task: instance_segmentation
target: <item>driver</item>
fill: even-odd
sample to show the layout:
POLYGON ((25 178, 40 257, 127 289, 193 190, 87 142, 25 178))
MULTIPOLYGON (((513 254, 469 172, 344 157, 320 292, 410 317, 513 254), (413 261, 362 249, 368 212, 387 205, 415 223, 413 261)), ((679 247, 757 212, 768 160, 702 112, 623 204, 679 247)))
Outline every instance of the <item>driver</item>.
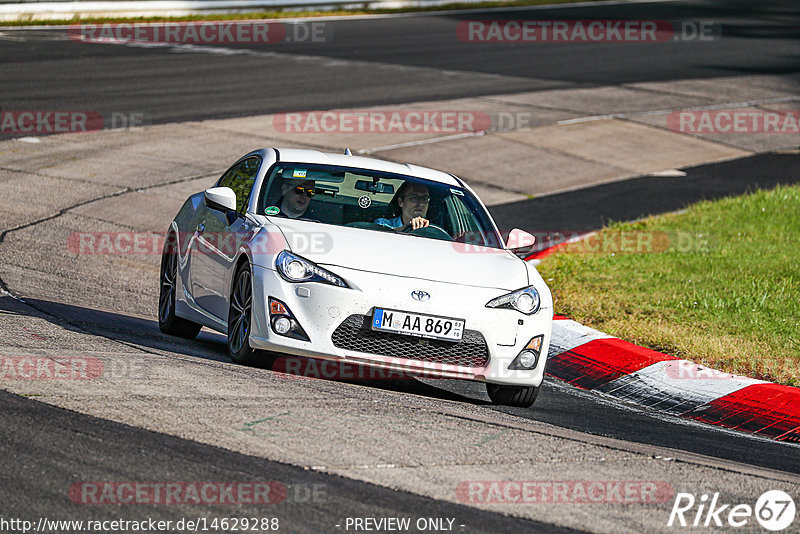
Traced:
POLYGON ((290 218, 300 218, 305 214, 309 207, 311 198, 316 194, 314 180, 285 179, 281 185, 282 196, 278 202, 280 209, 280 213, 290 218))
POLYGON ((392 212, 395 216, 392 218, 380 218, 375 221, 376 224, 380 224, 392 228, 401 228, 408 226, 413 230, 429 226, 429 220, 425 218, 427 214, 428 206, 430 197, 428 188, 422 184, 407 181, 403 183, 389 205, 392 212))

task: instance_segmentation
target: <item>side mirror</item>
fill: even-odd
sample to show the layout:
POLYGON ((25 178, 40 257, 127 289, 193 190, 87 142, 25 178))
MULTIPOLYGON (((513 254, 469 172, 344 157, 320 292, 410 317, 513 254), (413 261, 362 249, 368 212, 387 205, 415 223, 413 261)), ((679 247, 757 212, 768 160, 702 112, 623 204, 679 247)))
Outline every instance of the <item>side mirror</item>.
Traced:
POLYGON ((204 201, 206 206, 212 209, 225 212, 236 211, 236 196, 233 190, 228 187, 216 187, 205 190, 204 195, 204 201))
POLYGON ((525 256, 529 255, 531 249, 535 243, 535 236, 521 229, 515 228, 509 232, 506 242, 506 247, 519 256, 525 256))

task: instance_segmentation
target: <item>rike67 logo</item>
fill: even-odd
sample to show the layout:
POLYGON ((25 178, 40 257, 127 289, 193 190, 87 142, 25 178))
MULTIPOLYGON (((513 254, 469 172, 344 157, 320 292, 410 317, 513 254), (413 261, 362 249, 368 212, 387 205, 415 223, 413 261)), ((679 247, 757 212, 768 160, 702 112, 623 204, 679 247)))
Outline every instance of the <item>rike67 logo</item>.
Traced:
POLYGON ((712 495, 704 494, 698 498, 690 493, 677 493, 667 524, 668 527, 716 527, 730 531, 731 527, 739 528, 751 525, 754 518, 765 530, 776 532, 784 530, 793 523, 796 511, 795 502, 789 494, 780 490, 770 490, 761 495, 756 501, 754 506, 747 504, 729 504, 722 501, 718 492, 712 495))

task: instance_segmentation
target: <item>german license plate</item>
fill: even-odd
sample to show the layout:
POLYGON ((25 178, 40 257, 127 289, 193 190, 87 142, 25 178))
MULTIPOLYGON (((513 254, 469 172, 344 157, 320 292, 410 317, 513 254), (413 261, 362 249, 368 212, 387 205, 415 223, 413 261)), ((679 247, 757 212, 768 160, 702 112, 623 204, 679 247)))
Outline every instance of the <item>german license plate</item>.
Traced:
POLYGON ((462 339, 464 327, 464 320, 459 319, 407 312, 389 309, 375 308, 372 321, 372 330, 390 332, 420 337, 453 341, 458 341, 462 339))

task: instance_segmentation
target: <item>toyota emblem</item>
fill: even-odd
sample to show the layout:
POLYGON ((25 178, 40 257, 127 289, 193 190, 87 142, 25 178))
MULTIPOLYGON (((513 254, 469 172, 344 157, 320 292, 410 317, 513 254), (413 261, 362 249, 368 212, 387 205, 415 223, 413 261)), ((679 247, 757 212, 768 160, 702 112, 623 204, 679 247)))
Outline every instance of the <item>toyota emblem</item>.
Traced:
POLYGON ((430 294, 424 291, 418 290, 411 292, 411 296, 416 300, 421 301, 428 301, 430 298, 430 294))

